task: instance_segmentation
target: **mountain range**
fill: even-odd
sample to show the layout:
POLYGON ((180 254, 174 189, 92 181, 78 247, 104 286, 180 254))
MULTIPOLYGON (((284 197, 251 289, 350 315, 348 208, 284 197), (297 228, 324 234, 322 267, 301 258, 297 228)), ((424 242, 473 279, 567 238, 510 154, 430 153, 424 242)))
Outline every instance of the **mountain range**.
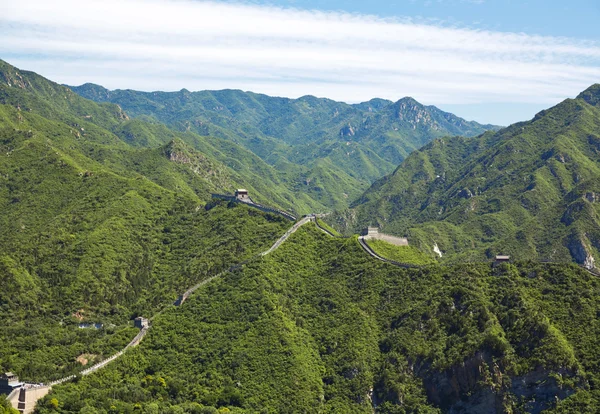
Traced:
POLYGON ((516 124, 496 132, 487 132, 476 138, 448 137, 436 139, 413 153, 391 174, 380 179, 353 204, 351 209, 339 214, 337 222, 342 227, 354 229, 371 224, 381 226, 385 231, 409 236, 415 244, 432 254, 435 246, 449 259, 464 261, 488 260, 497 254, 508 254, 519 260, 574 261, 592 268, 600 255, 600 85, 593 85, 574 99, 568 99, 555 106, 536 115, 532 120, 516 124))
POLYGON ((411 152, 419 148, 434 138, 449 135, 473 136, 498 127, 470 122, 432 106, 425 106, 410 98, 404 98, 396 102, 378 99, 354 105, 308 96, 297 99, 280 98, 236 90, 190 92, 184 89, 178 92, 143 92, 128 90, 111 91, 95 84, 85 84, 71 89, 82 96, 97 102, 117 103, 131 117, 153 123, 159 122, 181 132, 193 132, 204 136, 219 137, 235 143, 252 152, 283 175, 292 191, 304 194, 319 203, 324 211, 347 207, 349 202, 360 196, 374 180, 390 172, 411 152))
MULTIPOLYGON (((501 129, 470 123, 407 98, 394 102, 377 99, 354 106, 311 97, 290 100, 236 91, 154 93, 111 91, 89 84, 71 89, 0 61, 0 370, 17 372, 24 381, 40 383, 72 375, 121 351, 138 332, 131 320, 138 316, 150 317, 150 329, 142 342, 99 371, 56 386, 36 406, 39 414, 70 413, 354 413, 594 413, 600 406, 600 363, 597 340, 599 334, 600 284, 598 276, 573 262, 592 268, 600 250, 600 86, 594 86, 527 121, 501 129), (246 186, 258 202, 300 213, 338 209, 324 219, 350 236, 328 235, 309 221, 268 255, 260 255, 290 229, 290 220, 237 203, 212 199, 211 193, 229 193, 246 186), (410 269, 377 260, 362 250, 354 231, 366 225, 379 225, 384 232, 407 236, 420 265, 410 269), (173 305, 180 294, 198 283, 205 283, 178 306, 173 305), (491 265, 494 254, 511 254, 513 262, 491 265)), ((401 255, 403 247, 388 245, 384 250, 401 255)))

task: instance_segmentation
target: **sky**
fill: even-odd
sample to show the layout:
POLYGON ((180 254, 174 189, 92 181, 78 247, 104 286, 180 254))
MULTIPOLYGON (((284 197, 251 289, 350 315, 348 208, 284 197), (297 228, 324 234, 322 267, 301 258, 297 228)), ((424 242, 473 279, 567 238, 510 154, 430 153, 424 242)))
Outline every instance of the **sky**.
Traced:
POLYGON ((600 79, 600 0, 594 0, 361 0, 328 0, 216 1, 184 0, 0 0, 0 58, 22 69, 31 70, 59 83, 78 85, 88 82, 100 84, 110 89, 165 90, 241 89, 277 96, 296 97, 311 95, 352 103, 362 102, 376 97, 396 100, 409 95, 424 104, 436 106, 470 120, 501 125, 529 119, 539 111, 577 94, 600 79))

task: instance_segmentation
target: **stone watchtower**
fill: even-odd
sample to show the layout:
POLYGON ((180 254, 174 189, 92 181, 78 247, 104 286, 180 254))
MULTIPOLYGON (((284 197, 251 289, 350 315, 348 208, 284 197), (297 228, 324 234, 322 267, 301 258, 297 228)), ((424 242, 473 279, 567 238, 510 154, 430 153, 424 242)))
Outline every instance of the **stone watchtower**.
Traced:
POLYGON ((22 385, 19 381, 18 375, 8 372, 0 376, 0 394, 4 394, 8 395, 16 388, 22 385))
POLYGON ((377 236, 379 233, 379 228, 377 227, 368 227, 362 231, 361 235, 364 236, 377 236))
POLYGON ((248 192, 248 190, 244 189, 239 189, 235 191, 235 198, 241 201, 248 201, 250 200, 248 192))
POLYGON ((149 320, 143 317, 136 317, 134 321, 134 326, 139 329, 143 329, 148 327, 149 325, 149 320))

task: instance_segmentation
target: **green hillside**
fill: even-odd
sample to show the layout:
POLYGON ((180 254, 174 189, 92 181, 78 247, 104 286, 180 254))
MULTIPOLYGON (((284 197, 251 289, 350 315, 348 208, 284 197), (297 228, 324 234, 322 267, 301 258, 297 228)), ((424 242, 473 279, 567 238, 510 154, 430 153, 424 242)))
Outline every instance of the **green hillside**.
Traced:
POLYGON ((410 155, 392 174, 379 180, 354 204, 352 209, 337 215, 337 224, 349 229, 377 223, 387 232, 408 235, 413 243, 432 254, 435 243, 449 260, 476 261, 487 260, 497 254, 508 254, 518 259, 537 259, 552 261, 573 261, 590 266, 600 258, 600 121, 599 88, 597 84, 584 92, 576 99, 569 99, 537 115, 533 120, 517 124, 495 133, 489 132, 477 138, 444 138, 436 140, 410 155))
POLYGON ((396 103, 378 99, 352 106, 312 97, 288 100, 234 91, 148 94, 84 86, 93 99, 120 101, 97 103, 30 72, 0 63, 0 371, 14 371, 25 381, 46 382, 78 372, 122 349, 136 333, 130 321, 140 315, 152 317, 152 325, 142 342, 99 371, 58 386, 37 405, 36 413, 383 413, 594 413, 600 406, 600 355, 598 351, 600 292, 599 277, 572 263, 543 263, 539 261, 591 263, 600 249, 600 86, 595 86, 526 122, 473 138, 431 138, 451 134, 476 134, 486 129, 406 98, 396 103), (347 231, 376 222, 386 231, 410 236, 410 248, 370 243, 382 257, 422 265, 408 270, 375 259, 362 250, 356 238, 331 237, 309 221, 269 255, 258 256, 291 227, 289 220, 239 204, 212 200, 211 192, 227 192, 246 186, 256 201, 300 213, 322 211, 358 200, 351 209, 321 218, 347 231), (394 173, 375 182, 363 196, 361 186, 426 142, 430 142, 404 160, 394 173), (511 254, 517 262, 492 267, 488 259, 497 253, 511 254), (209 279, 179 307, 172 304, 188 287, 209 279), (434 243, 445 253, 441 261, 432 259, 434 243))
POLYGON ((297 232, 272 255, 253 262, 196 292, 182 307, 165 312, 156 319, 146 341, 98 374, 56 388, 40 405, 39 412, 180 412, 315 413, 430 413, 453 412, 485 413, 496 412, 534 412, 556 408, 555 412, 593 412, 598 406, 598 358, 596 340, 600 327, 595 313, 600 305, 600 285, 597 278, 572 265, 517 264, 493 269, 488 265, 437 266, 408 270, 377 262, 360 249, 355 239, 333 239, 309 224, 297 232), (58 409, 52 409, 51 398, 58 402, 58 409))
POLYGON ((286 175, 294 189, 331 208, 342 208, 355 199, 375 180, 388 173, 409 154, 434 138, 449 135, 473 136, 497 127, 467 121, 431 106, 425 106, 410 98, 405 98, 395 103, 376 99, 361 104, 353 105, 307 96, 296 99, 279 98, 234 90, 190 92, 184 89, 178 92, 141 92, 129 90, 110 91, 98 85, 86 84, 71 88, 82 96, 96 101, 118 103, 131 116, 151 122, 160 122, 181 131, 190 131, 222 138, 240 144, 286 175))
MULTIPOLYGON (((130 163, 135 148, 148 148, 156 150, 145 154, 151 154, 174 141, 187 144, 187 151, 200 152, 205 165, 213 183, 220 181, 213 175, 217 172, 225 181, 221 180, 220 191, 232 192, 237 186, 251 190, 253 199, 261 203, 301 213, 330 210, 325 205, 299 189, 298 183, 245 148, 227 139, 201 136, 191 132, 182 132, 171 129, 164 125, 131 118, 116 104, 99 104, 83 98, 66 88, 31 72, 20 70, 0 60, 0 104, 5 106, 0 122, 0 127, 8 127, 7 131, 36 129, 56 139, 55 145, 62 145, 64 135, 76 140, 72 150, 83 152, 85 156, 126 174, 130 174, 138 165, 130 163), (104 144, 102 148, 90 147, 104 144)), ((327 179, 338 181, 340 177, 327 173, 327 179)), ((210 198, 209 192, 203 192, 201 198, 205 201, 210 198)))
MULTIPOLYGON (((290 224, 287 220, 237 206, 209 202, 211 192, 228 192, 245 183, 231 168, 206 154, 198 152, 180 139, 183 135, 161 127, 141 124, 132 141, 168 142, 155 148, 134 147, 114 131, 132 123, 116 105, 94 103, 40 77, 3 65, 0 72, 5 83, 0 84, 0 244, 0 369, 18 371, 23 379, 44 380, 59 378, 81 367, 74 357, 91 354, 96 358, 107 357, 132 339, 127 323, 136 315, 152 313, 169 304, 191 285, 257 253, 278 238, 290 224), (102 322, 107 328, 97 331, 77 328, 80 322, 102 322)), ((266 174, 261 185, 270 185, 266 174)))

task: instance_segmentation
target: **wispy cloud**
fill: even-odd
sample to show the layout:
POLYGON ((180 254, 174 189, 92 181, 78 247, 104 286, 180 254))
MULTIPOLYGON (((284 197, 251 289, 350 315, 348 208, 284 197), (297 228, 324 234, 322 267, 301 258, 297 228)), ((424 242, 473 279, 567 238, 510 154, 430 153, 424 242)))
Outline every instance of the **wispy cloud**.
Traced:
POLYGON ((177 0, 21 0, 0 3, 0 57, 61 82, 75 84, 91 81, 113 88, 132 88, 146 90, 208 89, 235 88, 291 97, 310 94, 353 102, 378 97, 394 99, 409 95, 427 103, 450 104, 485 102, 522 102, 551 103, 574 94, 600 79, 600 44, 590 41, 422 24, 400 19, 394 20, 362 15, 289 9, 243 4, 177 0))

